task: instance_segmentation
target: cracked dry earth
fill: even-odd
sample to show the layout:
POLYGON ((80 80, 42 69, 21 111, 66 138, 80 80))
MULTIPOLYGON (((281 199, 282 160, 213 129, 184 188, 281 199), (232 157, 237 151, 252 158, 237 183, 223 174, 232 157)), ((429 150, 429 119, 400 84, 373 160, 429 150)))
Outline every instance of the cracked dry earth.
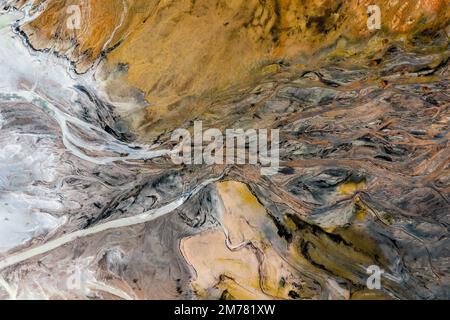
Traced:
POLYGON ((374 34, 365 33, 364 7, 357 1, 340 2, 300 1, 294 11, 291 1, 203 1, 195 2, 83 1, 99 18, 103 28, 86 23, 80 33, 65 34, 63 12, 72 1, 2 1, 0 15, 0 299, 450 299, 450 196, 448 3, 444 1, 404 1, 409 7, 393 1, 378 1, 392 25, 374 34), (280 168, 275 175, 262 176, 258 165, 174 165, 169 157, 171 132, 180 126, 191 130, 194 120, 203 120, 203 128, 276 128, 280 130, 280 168), (203 17, 216 16, 204 28, 198 42, 178 44, 185 30, 194 30, 203 17), (373 264, 384 270, 380 289, 368 289, 366 268, 373 264), (310 16, 303 25, 289 15, 293 12, 310 16), (247 13, 256 13, 258 23, 245 24, 247 13), (160 50, 160 56, 145 45, 151 42, 160 50))

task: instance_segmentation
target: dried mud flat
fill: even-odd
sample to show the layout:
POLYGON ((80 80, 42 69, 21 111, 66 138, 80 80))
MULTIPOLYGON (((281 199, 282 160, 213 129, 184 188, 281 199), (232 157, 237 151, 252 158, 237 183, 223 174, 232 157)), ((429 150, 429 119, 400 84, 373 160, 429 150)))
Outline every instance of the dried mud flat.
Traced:
MULTIPOLYGON (((2 14, 11 17, 11 25, 1 26, 0 73, 6 76, 0 82, 0 298, 97 299, 448 299, 450 290, 449 258, 450 188, 448 29, 447 24, 430 23, 430 33, 421 30, 406 41, 372 38, 372 42, 329 39, 331 45, 317 50, 315 59, 293 62, 287 58, 275 60, 255 71, 259 77, 233 82, 238 75, 230 75, 232 85, 205 93, 198 82, 176 100, 172 93, 181 87, 180 82, 166 88, 154 86, 156 94, 146 92, 155 75, 146 80, 116 67, 122 52, 111 51, 111 60, 93 57, 94 62, 61 54, 61 42, 44 40, 29 30, 51 6, 38 9, 24 5, 24 1, 12 1, 2 14), (181 126, 190 129, 194 120, 202 120, 204 128, 279 128, 281 168, 272 176, 261 176, 259 166, 244 165, 214 166, 199 165, 175 166, 169 157, 171 131, 181 126), (373 264, 384 270, 381 289, 367 289, 367 267, 373 264), (145 87, 132 80, 124 81, 123 74, 141 79, 145 87), (144 98, 156 101, 155 113, 144 98)), ((444 5, 436 16, 448 19, 448 9, 444 5)), ((286 34, 281 34, 287 46, 297 43, 286 34)))

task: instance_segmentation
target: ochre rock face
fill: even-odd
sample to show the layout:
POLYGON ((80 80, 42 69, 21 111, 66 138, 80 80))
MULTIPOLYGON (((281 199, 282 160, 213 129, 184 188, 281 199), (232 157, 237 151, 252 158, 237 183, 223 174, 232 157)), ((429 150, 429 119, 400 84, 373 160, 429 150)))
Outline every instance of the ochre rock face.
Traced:
MULTIPOLYGON (((311 64, 314 58, 321 57, 319 50, 330 47, 337 42, 342 50, 350 42, 360 41, 359 45, 353 47, 344 54, 351 55, 376 51, 389 44, 382 41, 374 41, 367 45, 367 39, 374 37, 380 39, 387 35, 391 41, 401 37, 408 39, 425 32, 430 36, 436 31, 444 27, 450 16, 447 0, 410 0, 406 1, 390 0, 354 0, 350 1, 322 0, 307 1, 291 0, 198 0, 157 1, 153 0, 104 0, 62 1, 51 0, 36 2, 43 5, 43 13, 23 28, 35 49, 49 48, 73 60, 79 72, 84 72, 102 55, 106 55, 106 73, 119 69, 128 71, 119 75, 121 87, 125 81, 142 92, 150 105, 146 121, 147 126, 166 118, 172 123, 176 120, 170 118, 171 113, 177 119, 190 120, 201 113, 202 106, 178 114, 173 105, 187 97, 191 97, 190 103, 203 104, 191 98, 216 96, 231 87, 254 80, 279 70, 280 65, 300 61, 304 64, 311 64), (382 8, 382 29, 376 33, 367 28, 367 5, 376 4, 382 8), (81 29, 67 30, 68 8, 74 4, 81 4, 81 29)), ((112 81, 109 90, 114 95, 118 86, 112 81)))

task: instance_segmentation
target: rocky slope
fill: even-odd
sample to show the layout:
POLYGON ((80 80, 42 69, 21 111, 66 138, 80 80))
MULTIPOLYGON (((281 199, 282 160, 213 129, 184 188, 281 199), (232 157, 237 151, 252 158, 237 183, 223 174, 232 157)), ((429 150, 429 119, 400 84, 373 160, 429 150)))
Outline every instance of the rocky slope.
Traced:
MULTIPOLYGON (((145 98, 148 105, 145 116, 138 119, 135 128, 147 128, 153 136, 165 129, 170 129, 202 115, 208 108, 209 104, 224 94, 234 94, 269 74, 277 73, 289 64, 291 72, 301 72, 335 52, 339 57, 375 53, 387 48, 398 40, 412 48, 421 39, 431 39, 444 29, 450 18, 447 0, 415 0, 407 1, 385 0, 375 2, 382 12, 382 29, 374 32, 367 28, 367 7, 374 1, 364 0, 341 1, 329 0, 312 1, 274 0, 208 0, 192 1, 122 0, 70 1, 49 0, 32 2, 34 10, 42 12, 33 20, 21 27, 35 49, 49 49, 72 60, 77 71, 84 72, 95 64, 101 56, 105 58, 100 77, 109 79, 108 92, 118 100, 133 93, 135 99, 145 98), (75 4, 81 7, 81 29, 67 29, 68 8, 75 4), (132 88, 123 88, 124 80, 132 88)), ((18 1, 18 6, 26 2, 18 1)))
POLYGON ((383 24, 380 30, 367 29, 367 1, 291 1, 287 0, 247 1, 156 1, 106 0, 48 1, 3 1, 5 13, 24 13, 1 29, 0 68, 0 160, 0 243, 0 298, 241 299, 449 299, 449 262, 450 184, 448 3, 440 0, 416 1, 379 0, 383 24), (193 120, 201 120, 205 128, 279 128, 281 168, 272 176, 261 176, 260 165, 174 165, 168 156, 171 131, 181 126, 192 131, 193 120), (81 29, 67 30, 68 6, 81 3, 81 29), (374 265, 384 270, 380 290, 367 288, 367 268, 374 265), (20 231, 21 238, 9 236, 20 231))

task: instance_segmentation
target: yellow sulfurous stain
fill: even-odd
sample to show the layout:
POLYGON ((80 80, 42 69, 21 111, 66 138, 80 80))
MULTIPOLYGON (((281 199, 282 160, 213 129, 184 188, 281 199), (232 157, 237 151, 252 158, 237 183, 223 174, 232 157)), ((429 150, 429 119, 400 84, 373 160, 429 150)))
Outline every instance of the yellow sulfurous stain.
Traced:
POLYGON ((355 194, 358 191, 362 190, 366 186, 366 182, 367 181, 363 180, 359 182, 354 182, 352 181, 343 183, 337 187, 337 190, 341 195, 348 196, 355 194))
POLYGON ((285 214, 283 218, 284 223, 289 230, 293 232, 297 231, 297 227, 294 221, 290 218, 288 214, 285 214))
POLYGON ((366 211, 364 209, 360 209, 356 212, 355 217, 355 219, 359 221, 363 221, 365 219, 366 215, 366 211))
POLYGON ((271 74, 279 72, 281 69, 281 67, 277 64, 274 64, 267 66, 262 69, 261 72, 263 74, 271 74))
MULTIPOLYGON (((292 254, 296 254, 298 260, 305 264, 312 264, 311 267, 316 268, 316 272, 326 272, 330 276, 348 280, 354 283, 359 283, 364 287, 366 278, 361 279, 358 274, 365 273, 365 267, 375 264, 383 266, 387 263, 380 248, 374 240, 367 237, 360 231, 355 228, 348 228, 336 227, 332 234, 325 231, 319 232, 310 226, 305 225, 304 230, 296 242, 300 247, 292 247, 292 254), (339 241, 335 241, 338 237, 339 241)), ((386 294, 378 291, 377 295, 381 298, 389 298, 386 294)))

